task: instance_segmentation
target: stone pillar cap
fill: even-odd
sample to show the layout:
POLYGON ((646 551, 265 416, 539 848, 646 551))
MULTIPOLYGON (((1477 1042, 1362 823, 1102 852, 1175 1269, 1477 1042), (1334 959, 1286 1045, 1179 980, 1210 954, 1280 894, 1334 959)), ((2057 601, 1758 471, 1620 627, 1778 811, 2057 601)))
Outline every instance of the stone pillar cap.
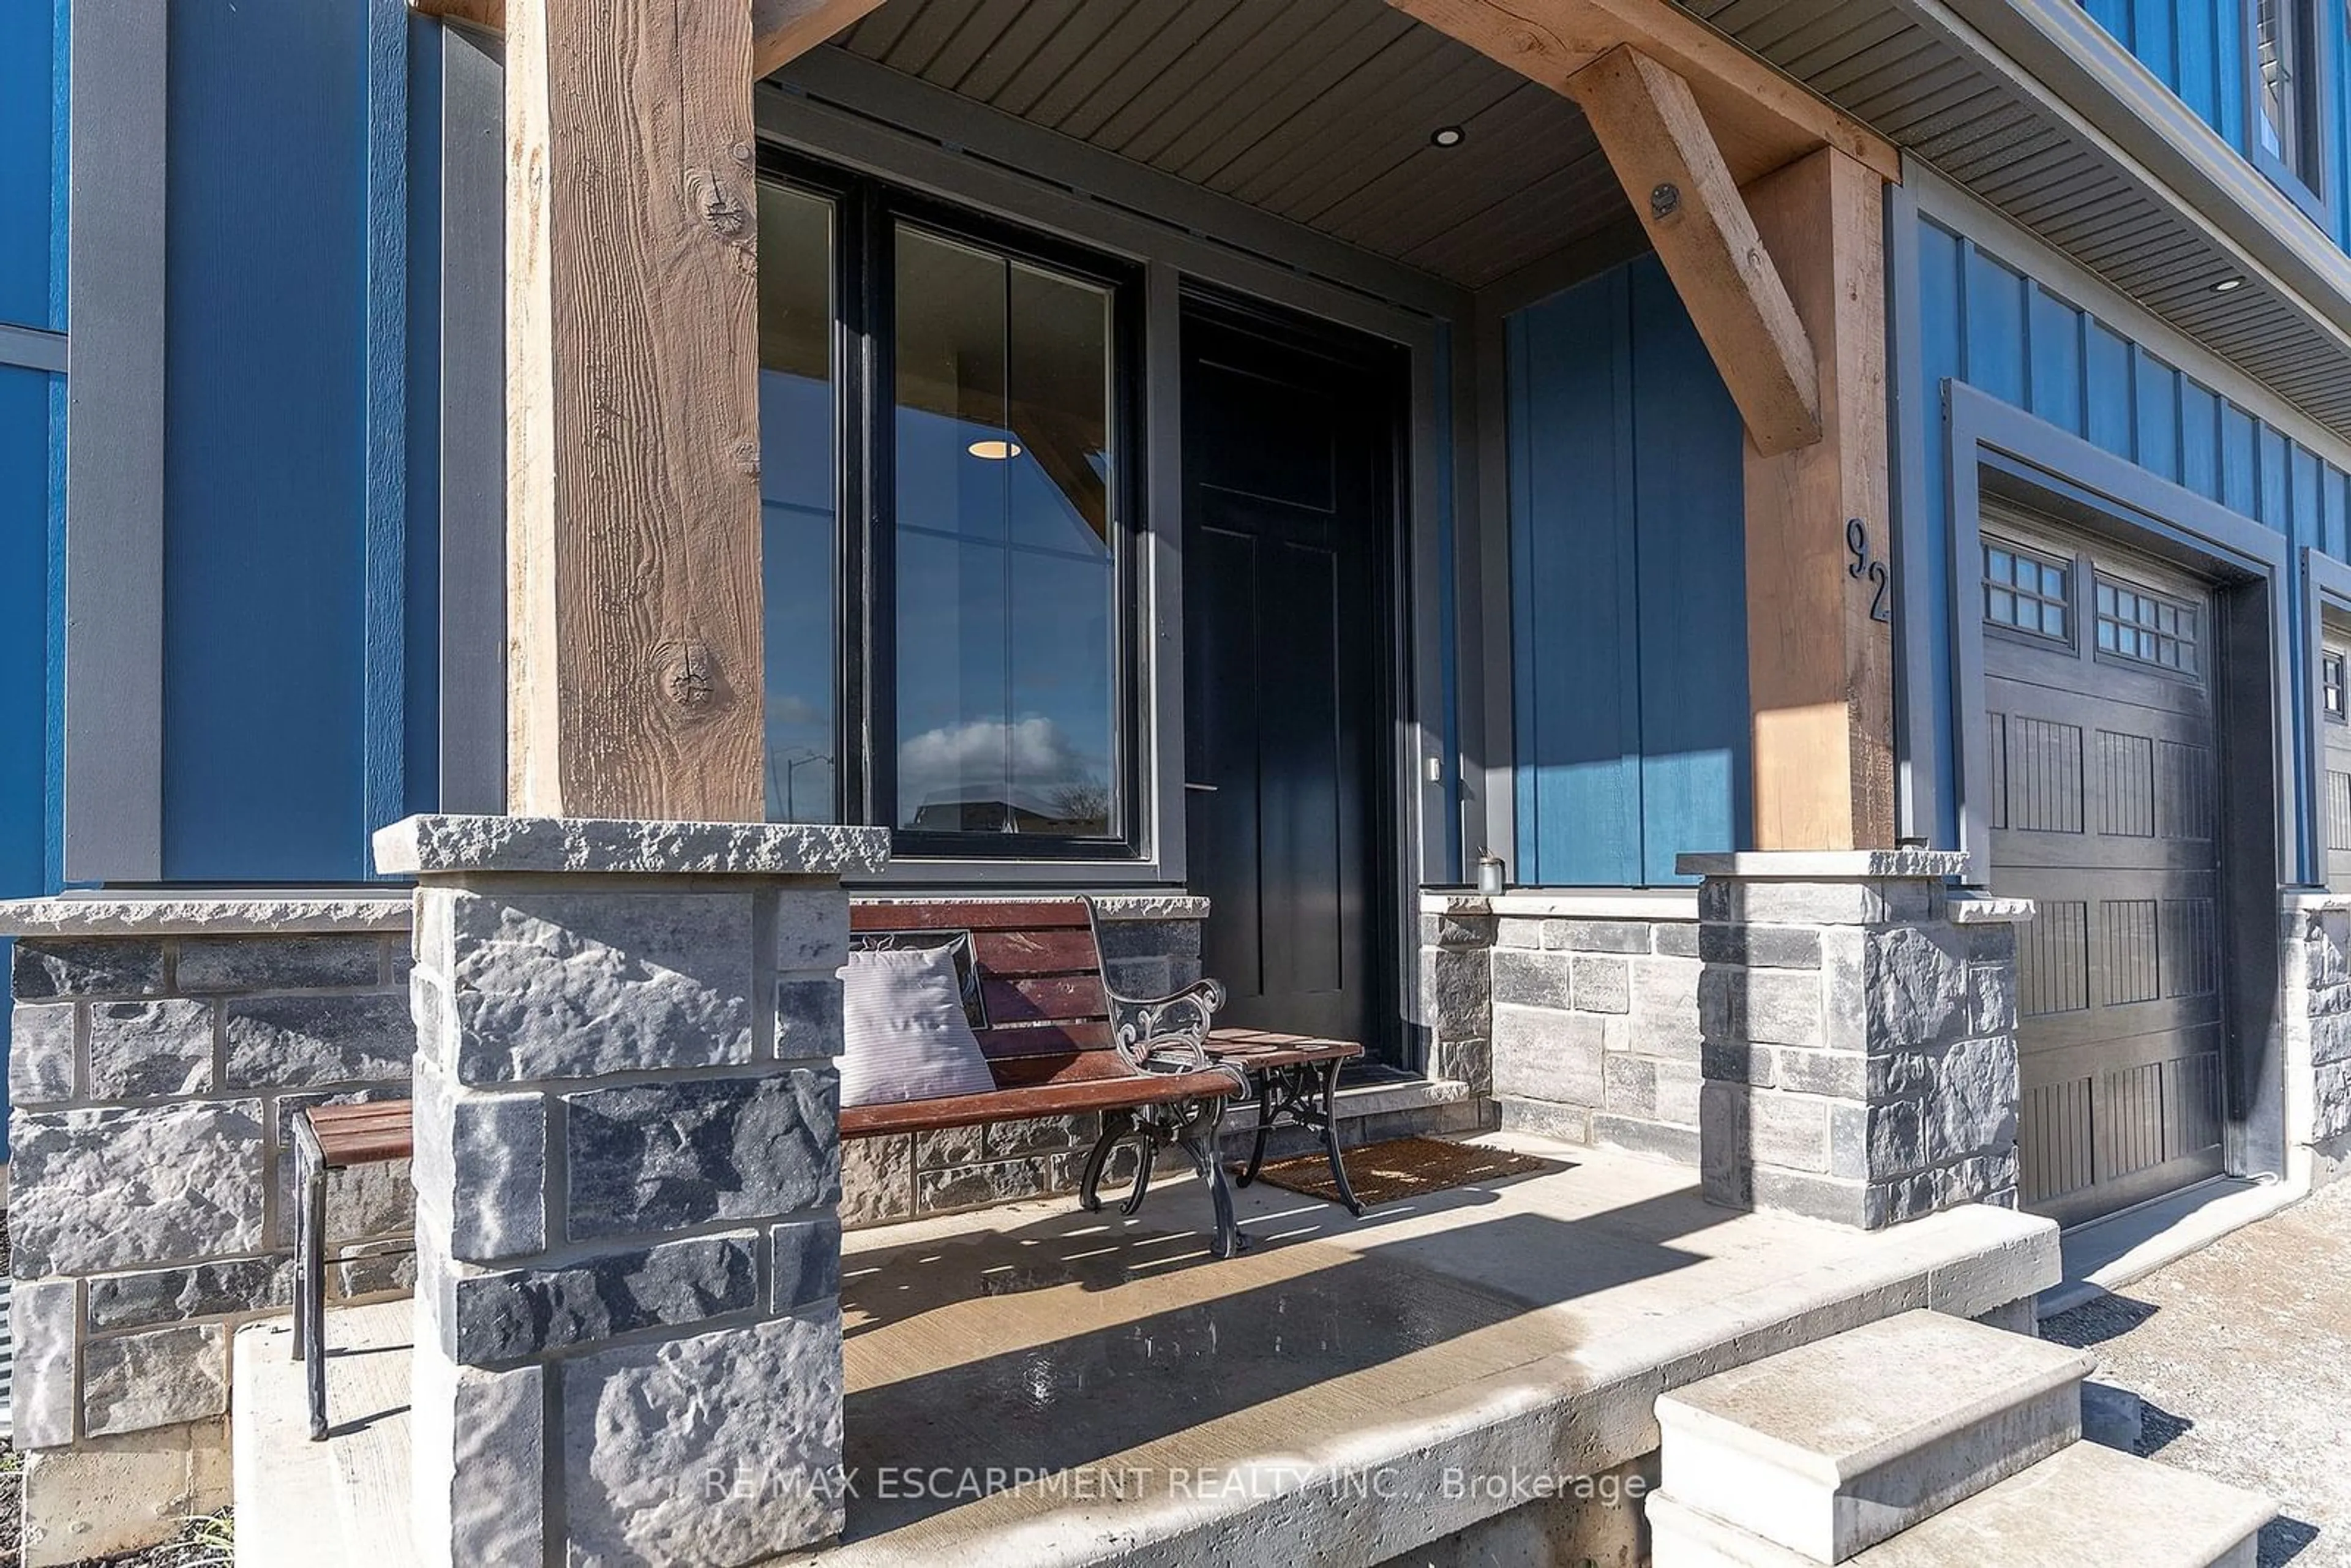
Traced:
POLYGON ((43 938, 124 937, 396 932, 410 928, 412 895, 406 887, 301 890, 183 887, 154 890, 78 890, 43 898, 0 902, 0 936, 43 938))
POLYGON ((414 815, 377 831, 371 841, 378 869, 383 874, 425 875, 470 872, 669 874, 844 875, 878 873, 888 862, 890 836, 887 829, 789 823, 699 822, 641 820, 486 816, 414 815))
POLYGON ((1896 878, 1942 879, 1965 873, 1970 860, 1964 852, 1910 848, 1895 850, 1744 852, 1722 853, 1684 853, 1677 856, 1676 868, 1680 874, 1735 880, 1761 879, 1822 882, 1896 878))

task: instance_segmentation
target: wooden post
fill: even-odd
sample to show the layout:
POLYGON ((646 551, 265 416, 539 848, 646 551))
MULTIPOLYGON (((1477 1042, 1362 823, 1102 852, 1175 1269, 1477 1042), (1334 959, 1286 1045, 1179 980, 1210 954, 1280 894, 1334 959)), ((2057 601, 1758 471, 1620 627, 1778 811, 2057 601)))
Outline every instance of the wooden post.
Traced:
POLYGON ((763 812, 762 641, 754 143, 749 8, 704 0, 507 0, 509 640, 509 811, 517 815, 756 821, 763 812))
POLYGON ((1814 443, 1822 437, 1816 366, 1809 339, 1686 80, 1631 47, 1619 46, 1569 78, 1566 89, 1582 109, 1738 405, 1750 439, 1763 453, 1777 453, 1814 443))
MULTIPOLYGON (((842 30, 879 6, 883 0, 747 0, 753 31, 751 75, 761 78, 842 30)), ((410 8, 416 13, 496 32, 504 30, 507 0, 409 0, 410 8)))
POLYGON ((1890 568, 1886 555, 1889 499, 1883 249, 1883 181, 1878 173, 1834 148, 1824 148, 1744 188, 1746 204, 1810 339, 1817 368, 1822 440, 1809 445, 1767 455, 1750 441, 1745 460, 1746 546, 1756 849, 1769 850, 1892 848, 1895 830, 1890 568))

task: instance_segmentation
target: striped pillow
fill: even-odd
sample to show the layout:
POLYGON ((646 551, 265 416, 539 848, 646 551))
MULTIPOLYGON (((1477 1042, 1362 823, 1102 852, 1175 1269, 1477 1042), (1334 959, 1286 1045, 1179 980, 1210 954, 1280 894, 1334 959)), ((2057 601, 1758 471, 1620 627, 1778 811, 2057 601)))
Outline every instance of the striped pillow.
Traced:
POLYGON ((954 952, 946 947, 851 952, 844 971, 844 1054, 841 1062, 841 1103, 845 1106, 881 1104, 985 1092, 996 1087, 988 1065, 965 1013, 954 952))

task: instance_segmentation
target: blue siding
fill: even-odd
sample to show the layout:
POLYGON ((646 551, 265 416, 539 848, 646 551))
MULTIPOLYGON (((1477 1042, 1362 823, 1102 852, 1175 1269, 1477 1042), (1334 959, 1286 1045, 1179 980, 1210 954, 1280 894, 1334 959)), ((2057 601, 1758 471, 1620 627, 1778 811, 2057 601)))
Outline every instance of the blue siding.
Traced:
POLYGON ((2242 153, 2249 146, 2244 95, 2244 44, 2248 24, 2245 0, 2085 0, 2085 9, 2192 109, 2242 153))
MULTIPOLYGON (((1917 288, 1923 323, 1917 373, 1929 407, 1939 408, 1938 389, 1947 379, 1964 382, 2092 441, 2289 538, 2344 559, 2351 477, 2290 438, 1969 239, 1920 218, 1917 288)), ((1907 683, 1907 698, 1931 705, 1931 730, 1945 750, 1934 761, 1943 805, 1940 842, 1956 842, 1950 681, 1948 452, 1940 428, 1933 428, 1925 450, 1927 517, 1904 519, 1903 570, 1923 576, 1936 668, 1907 683)))
POLYGON ((51 225, 55 42, 51 0, 11 0, 0 8, 0 323, 53 329, 51 225))
MULTIPOLYGON (((0 898, 29 896, 49 891, 47 820, 48 748, 39 741, 47 733, 49 699, 48 618, 45 599, 49 580, 50 386, 56 378, 45 372, 0 366, 0 736, 10 739, 0 747, 0 898)), ((5 1075, 0 1073, 0 1128, 5 1128, 5 1075)), ((5 967, 11 944, 0 939, 0 967, 5 967)), ((0 1049, 7 1042, 7 1019, 0 1013, 0 1049)), ((5 1156, 5 1131, 0 1131, 0 1156, 5 1156)))
MULTIPOLYGON (((0 746, 0 899, 53 891, 51 780, 55 748, 50 743, 54 668, 51 647, 53 434, 59 426, 61 377, 0 364, 0 735, 10 738, 0 746)), ((53 0, 18 0, 0 8, 0 323, 47 329, 60 328, 62 227, 52 220, 58 209, 62 33, 53 0)), ((5 1158, 6 1083, 0 1071, 0 1158, 5 1158)), ((10 1020, 0 1009, 0 1062, 5 1062, 10 1020)), ((13 944, 0 937, 0 973, 5 973, 13 944)))
POLYGON ((364 874, 361 724, 369 604, 363 601, 368 196, 366 7, 298 0, 242 0, 238 5, 173 6, 171 24, 167 259, 164 876, 176 882, 352 879, 364 874))
POLYGON ((1654 258, 1643 258, 1513 316, 1509 326, 1519 882, 1545 885, 1669 883, 1677 852, 1730 848, 1745 840, 1749 805, 1741 423, 1677 296, 1654 258))

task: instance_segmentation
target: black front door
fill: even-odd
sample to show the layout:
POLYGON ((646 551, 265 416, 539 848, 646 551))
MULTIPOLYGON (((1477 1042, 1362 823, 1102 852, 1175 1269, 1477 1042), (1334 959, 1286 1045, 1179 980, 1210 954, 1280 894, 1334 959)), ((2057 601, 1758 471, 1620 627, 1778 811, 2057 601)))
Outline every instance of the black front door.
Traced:
POLYGON ((1205 936, 1204 967, 1230 988, 1227 1024, 1360 1040, 1374 1057, 1390 1057, 1394 1011, 1385 967, 1387 883, 1381 782, 1389 696, 1381 660, 1393 643, 1385 565, 1391 535, 1393 363, 1383 352, 1325 341, 1275 322, 1196 303, 1184 316, 1185 581, 1189 884, 1213 901, 1205 936))

